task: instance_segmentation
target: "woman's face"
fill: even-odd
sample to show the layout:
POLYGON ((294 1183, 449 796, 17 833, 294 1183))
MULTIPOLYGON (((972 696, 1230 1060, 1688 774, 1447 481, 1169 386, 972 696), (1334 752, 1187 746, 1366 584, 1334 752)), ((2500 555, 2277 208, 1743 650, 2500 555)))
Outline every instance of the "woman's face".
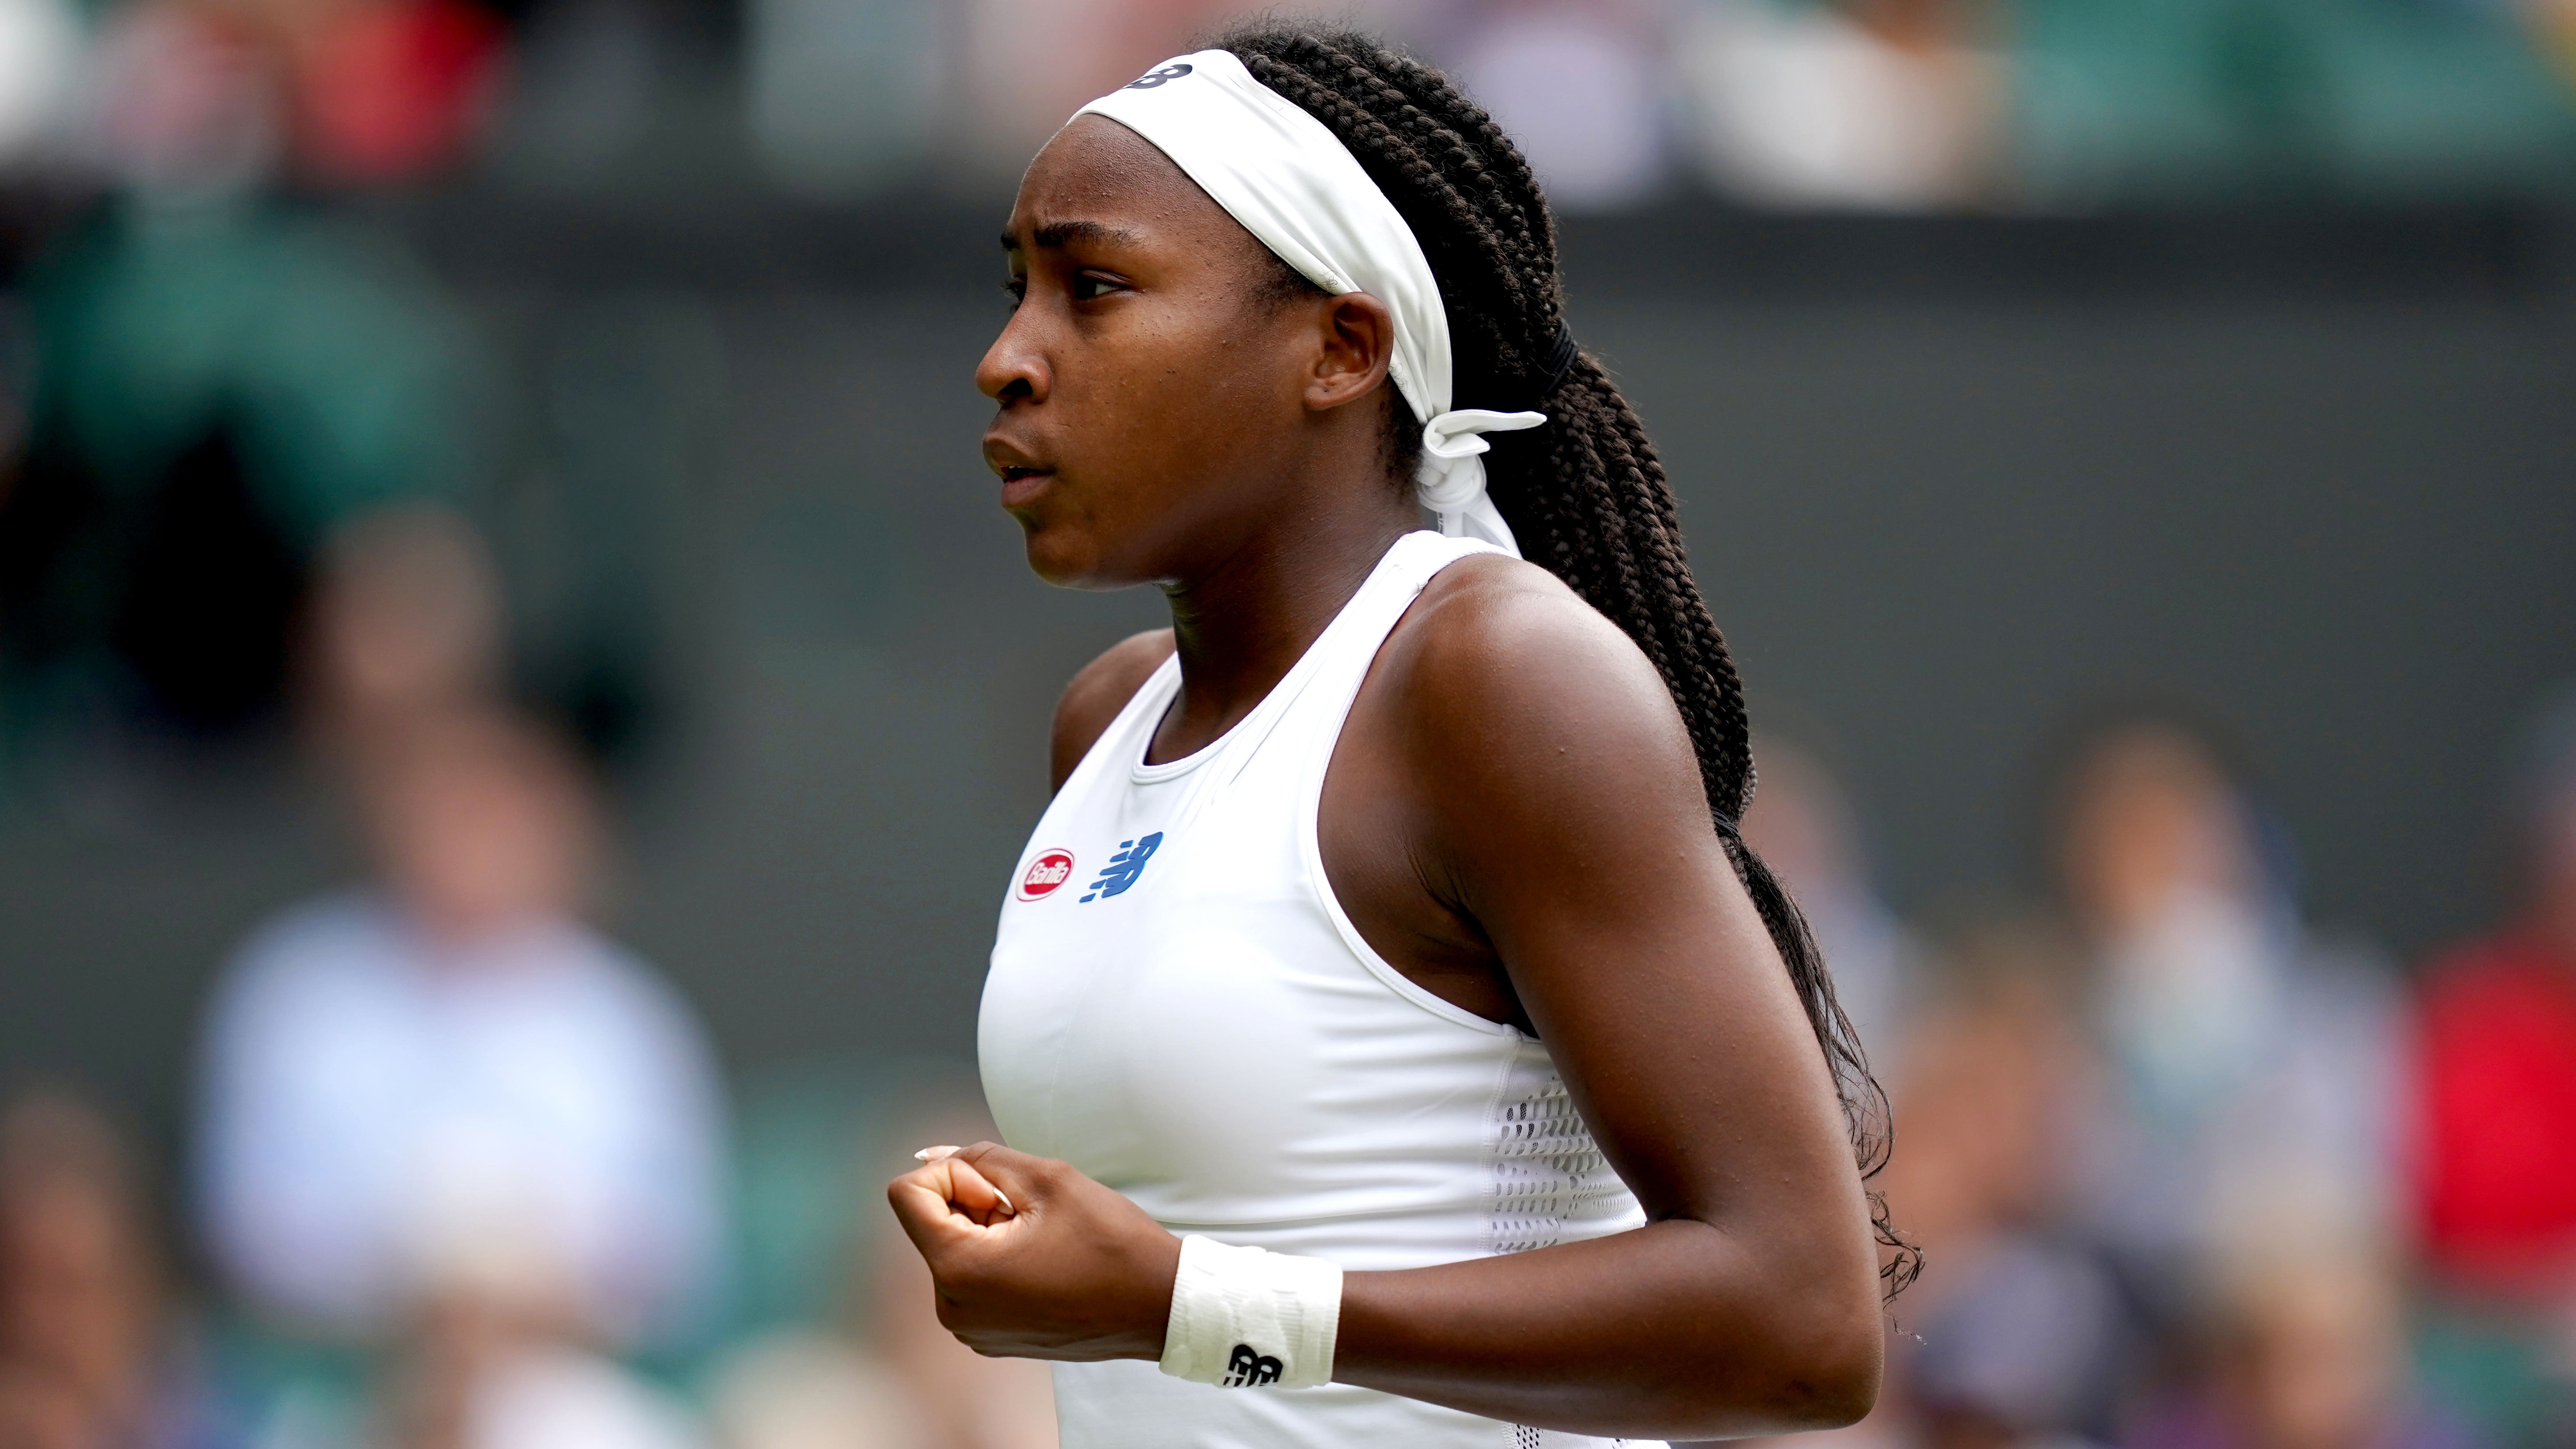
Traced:
POLYGON ((2144 725, 2097 744, 2076 769, 2059 847, 2061 867, 2076 911, 2093 930, 2116 937, 2152 924, 2185 891, 2201 890, 2239 899, 2256 885, 2252 843, 2244 835, 2244 808, 2218 769, 2191 740, 2159 727, 2144 725))
POLYGON ((1385 308, 1367 296, 1281 295, 1279 263, 1161 152, 1120 124, 1085 115, 1052 140, 1027 171, 1005 234, 1016 309, 978 368, 978 387, 1000 406, 982 442, 985 460, 1003 480, 1002 504, 1024 527, 1031 566, 1052 583, 1103 588, 1188 577, 1230 554, 1280 508, 1321 503, 1302 482, 1323 439, 1376 409, 1345 406, 1380 389, 1393 336, 1385 308))

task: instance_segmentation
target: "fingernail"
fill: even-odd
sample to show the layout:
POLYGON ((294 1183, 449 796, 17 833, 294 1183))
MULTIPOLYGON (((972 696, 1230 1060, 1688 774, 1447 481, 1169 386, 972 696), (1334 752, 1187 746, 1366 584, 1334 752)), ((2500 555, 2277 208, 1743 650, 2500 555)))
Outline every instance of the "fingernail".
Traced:
POLYGON ((959 1150, 955 1145, 940 1145, 921 1149, 914 1154, 917 1160, 927 1163, 943 1159, 953 1155, 959 1150))

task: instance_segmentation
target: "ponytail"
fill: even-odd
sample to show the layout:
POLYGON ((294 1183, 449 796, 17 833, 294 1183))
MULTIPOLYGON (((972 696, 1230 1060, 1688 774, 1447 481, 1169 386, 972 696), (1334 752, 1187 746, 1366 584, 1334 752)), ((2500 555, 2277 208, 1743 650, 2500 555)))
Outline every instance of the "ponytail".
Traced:
MULTIPOLYGON (((1546 428, 1494 436, 1486 462, 1490 491, 1529 560, 1549 570, 1627 633, 1663 677, 1689 729, 1717 834, 1786 967, 1834 1078, 1856 1157, 1866 1179, 1884 1167, 1892 1144, 1888 1106, 1801 912, 1738 829, 1756 783, 1742 682, 1687 564, 1673 493, 1638 417, 1595 360, 1566 346, 1554 223, 1528 163, 1490 117, 1443 75, 1350 31, 1264 23, 1219 39, 1264 84, 1320 120, 1340 138, 1413 229, 1439 282, 1451 332, 1456 406, 1508 410, 1537 406, 1550 416, 1546 428)), ((1889 1296, 1919 1272, 1920 1252, 1893 1227, 1882 1193, 1869 1196, 1889 1296)), ((1393 425, 1398 475, 1409 477, 1418 430, 1393 425)))

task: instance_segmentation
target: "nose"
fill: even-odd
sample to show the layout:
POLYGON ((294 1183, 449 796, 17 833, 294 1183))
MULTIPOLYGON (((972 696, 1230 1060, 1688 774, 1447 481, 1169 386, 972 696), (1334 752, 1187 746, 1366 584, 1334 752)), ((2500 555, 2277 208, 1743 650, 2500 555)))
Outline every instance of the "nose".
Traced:
POLYGON ((978 365, 976 379, 979 392, 1004 405, 1014 401, 1041 402, 1051 389, 1051 374, 1039 339, 1034 308, 1024 304, 1014 312, 978 365))

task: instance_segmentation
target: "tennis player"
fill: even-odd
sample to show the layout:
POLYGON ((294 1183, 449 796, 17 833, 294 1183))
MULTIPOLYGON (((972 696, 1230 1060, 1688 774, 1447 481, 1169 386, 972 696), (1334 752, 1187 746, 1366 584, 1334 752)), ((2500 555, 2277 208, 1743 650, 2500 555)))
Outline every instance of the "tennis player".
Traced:
POLYGON ((1174 625, 1109 649, 1069 686, 1053 725, 1055 796, 1012 875, 981 1010, 981 1073, 1006 1145, 930 1150, 889 1196, 936 1279, 942 1321, 981 1353, 1052 1359, 1065 1449, 1515 1449, 1772 1433, 1844 1424, 1868 1411, 1881 1370, 1881 1264, 1864 1176, 1884 1156, 1883 1109, 1799 914, 1735 829, 1753 787, 1741 688, 1686 564, 1672 496, 1635 413, 1564 329, 1551 218, 1521 155, 1448 79, 1354 34, 1270 25, 1166 62, 1079 112, 1029 167, 1004 237, 1015 309, 977 374, 999 410, 982 444, 1038 574, 1070 588, 1160 587, 1174 625))

